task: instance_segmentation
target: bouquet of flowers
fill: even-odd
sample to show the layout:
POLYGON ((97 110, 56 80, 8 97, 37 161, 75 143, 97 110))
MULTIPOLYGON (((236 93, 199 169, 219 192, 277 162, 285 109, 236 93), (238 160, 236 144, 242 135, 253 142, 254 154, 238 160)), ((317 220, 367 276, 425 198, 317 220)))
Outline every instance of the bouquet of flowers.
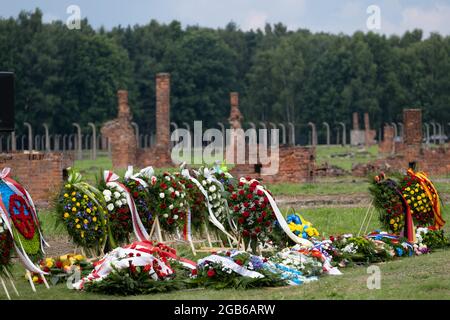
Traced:
POLYGON ((282 271, 282 276, 293 284, 296 285, 313 280, 317 280, 317 277, 323 273, 323 267, 322 254, 317 250, 300 250, 295 247, 293 248, 286 248, 272 256, 269 261, 273 263, 274 267, 282 271))
POLYGON ((259 287, 274 286, 282 286, 288 283, 281 276, 281 272, 270 270, 267 266, 268 259, 253 255, 247 252, 232 250, 219 252, 199 260, 197 264, 197 273, 193 282, 199 285, 216 289, 232 288, 239 289, 243 289, 259 287))
MULTIPOLYGON (((93 267, 91 263, 87 261, 86 257, 78 254, 67 254, 55 258, 51 257, 43 259, 39 264, 41 270, 49 274, 51 281, 54 285, 65 281, 72 275, 76 272, 79 272, 81 276, 85 276, 91 271, 93 267)), ((43 279, 38 275, 33 273, 32 278, 33 282, 39 284, 43 283, 43 279)))
POLYGON ((391 179, 387 179, 383 172, 373 180, 369 190, 374 199, 373 204, 380 214, 379 219, 383 226, 384 227, 391 232, 398 233, 404 229, 405 225, 406 204, 402 196, 400 189, 400 187, 397 182, 391 179))
POLYGON ((183 226, 185 222, 189 204, 186 197, 185 185, 179 181, 183 178, 172 174, 165 172, 160 176, 156 177, 156 179, 152 179, 152 183, 150 183, 148 189, 150 194, 154 197, 155 201, 153 204, 153 211, 157 214, 161 224, 162 229, 172 233, 183 226))
POLYGON ((332 245, 338 249, 341 253, 341 259, 346 262, 361 263, 369 263, 386 261, 395 255, 395 254, 391 246, 385 242, 367 237, 355 237, 351 234, 335 237, 332 245))
POLYGON ((198 171, 194 171, 195 177, 201 184, 207 194, 209 204, 210 204, 212 212, 218 221, 224 226, 229 226, 229 220, 228 211, 226 205, 226 199, 224 196, 224 187, 220 181, 214 176, 214 172, 205 167, 200 167, 198 171))
POLYGON ((429 197, 429 196, 424 189, 419 178, 412 174, 407 174, 401 182, 401 185, 403 196, 406 200, 410 208, 415 224, 419 227, 424 227, 434 225, 433 199, 429 197))
MULTIPOLYGON (((133 171, 132 167, 129 167, 124 179, 123 183, 127 188, 135 203, 136 208, 142 223, 144 227, 150 230, 154 220, 154 211, 152 211, 152 204, 156 202, 156 198, 150 194, 147 187, 148 185, 146 181, 144 181, 144 176, 140 173, 133 175, 133 171)), ((151 179, 150 183, 156 183, 156 177, 151 179)))
POLYGON ((236 224, 239 233, 243 239, 246 248, 250 243, 254 253, 258 244, 267 242, 276 218, 268 198, 261 189, 265 187, 260 185, 259 181, 248 178, 241 178, 237 186, 231 194, 228 200, 232 218, 236 224))
POLYGON ((2 216, 0 214, 0 276, 2 276, 5 272, 9 266, 11 261, 11 253, 13 245, 13 241, 9 231, 6 227, 3 220, 2 216))
POLYGON ((117 244, 129 243, 129 236, 133 231, 130 209, 129 208, 126 197, 125 192, 117 186, 109 185, 104 182, 100 184, 99 189, 103 195, 106 207, 109 226, 112 236, 117 244))
POLYGON ((181 176, 181 173, 177 172, 173 174, 178 178, 180 183, 184 185, 185 189, 186 197, 186 201, 189 205, 189 208, 191 212, 191 228, 196 231, 200 233, 202 227, 208 220, 208 214, 207 205, 205 197, 198 187, 194 183, 188 179, 181 176))
POLYGON ((311 237, 315 237, 319 236, 319 232, 316 228, 312 227, 312 224, 308 221, 307 221, 300 215, 296 213, 290 215, 288 215, 286 220, 291 231, 292 232, 297 236, 301 237, 305 239, 310 239, 311 237))
POLYGON ((450 238, 446 237, 443 230, 435 230, 427 228, 416 228, 416 238, 418 243, 422 244, 422 248, 423 247, 430 249, 444 248, 450 246, 450 238))
POLYGON ((68 181, 64 186, 59 197, 56 209, 61 222, 63 223, 74 243, 83 248, 89 250, 93 249, 100 253, 109 237, 111 247, 115 247, 114 241, 112 237, 108 235, 109 231, 107 223, 107 210, 105 206, 103 195, 99 190, 85 182, 82 182, 82 178, 80 174, 70 168, 68 181))

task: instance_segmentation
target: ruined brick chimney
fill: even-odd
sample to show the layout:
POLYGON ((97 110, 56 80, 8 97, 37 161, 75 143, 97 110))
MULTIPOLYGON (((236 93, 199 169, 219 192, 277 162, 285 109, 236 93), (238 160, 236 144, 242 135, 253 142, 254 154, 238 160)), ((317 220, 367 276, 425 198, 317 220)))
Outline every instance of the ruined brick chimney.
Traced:
POLYGON ((169 150, 170 148, 170 73, 160 73, 156 75, 156 147, 169 150))
POLYGON ((359 116, 357 112, 354 112, 353 115, 353 130, 360 130, 359 121, 359 116))
POLYGON ((404 143, 409 146, 414 145, 422 145, 422 113, 421 109, 404 109, 403 113, 404 133, 404 143))
POLYGON ((239 94, 236 92, 231 92, 230 95, 230 102, 231 108, 230 113, 229 122, 232 128, 236 129, 241 128, 241 122, 243 118, 243 117, 239 109, 239 94))
POLYGON ((107 122, 102 126, 101 131, 102 135, 107 138, 111 146, 111 155, 114 168, 125 168, 129 165, 134 165, 136 161, 136 138, 134 130, 131 124, 132 117, 128 103, 128 92, 125 90, 120 90, 117 92, 118 102, 118 117, 115 119, 107 122))

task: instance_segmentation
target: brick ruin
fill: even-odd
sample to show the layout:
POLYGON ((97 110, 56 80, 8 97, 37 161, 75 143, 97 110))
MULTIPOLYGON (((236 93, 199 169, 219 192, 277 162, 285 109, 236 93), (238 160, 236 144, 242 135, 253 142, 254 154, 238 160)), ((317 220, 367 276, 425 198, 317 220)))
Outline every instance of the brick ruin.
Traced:
MULTIPOLYGON (((315 159, 315 147, 310 147, 280 145, 278 155, 269 154, 268 157, 278 159, 278 172, 275 174, 267 174, 272 163, 264 164, 236 164, 230 173, 236 177, 245 176, 249 176, 261 179, 266 183, 278 183, 287 182, 291 183, 310 182, 314 181, 316 164, 315 159)), ((231 128, 238 129, 242 127, 241 122, 243 118, 239 110, 238 97, 238 93, 230 93, 231 108, 229 120, 231 128)), ((245 145, 246 159, 249 159, 250 152, 256 152, 258 145, 245 145)), ((233 138, 230 144, 230 148, 236 148, 233 138)))
POLYGON ((114 168, 125 168, 129 165, 141 167, 149 166, 158 167, 169 167, 173 166, 170 155, 170 75, 166 73, 161 73, 156 75, 156 145, 150 148, 138 148, 134 129, 131 123, 132 119, 130 108, 128 104, 128 92, 124 90, 118 90, 118 118, 107 122, 101 127, 101 134, 108 138, 111 145, 111 155, 114 168))
POLYGON ((64 181, 64 169, 73 165, 73 155, 60 153, 43 153, 39 152, 27 153, 17 153, 0 154, 0 171, 5 167, 9 167, 12 169, 11 173, 12 177, 22 184, 32 196, 35 205, 39 207, 46 207, 50 204, 52 199, 57 195, 64 181))
POLYGON ((404 137, 403 142, 394 142, 394 129, 388 125, 384 129, 384 138, 380 145, 380 152, 390 154, 386 157, 378 160, 365 166, 358 166, 353 170, 353 174, 359 176, 365 175, 371 171, 399 171, 407 169, 408 167, 415 166, 417 170, 420 170, 432 175, 441 175, 450 174, 450 153, 446 147, 435 147, 431 148, 423 144, 422 129, 422 113, 421 109, 404 109, 403 113, 404 133, 404 137))
POLYGON ((130 164, 136 163, 136 154, 137 148, 135 132, 131 124, 132 117, 128 102, 128 92, 124 90, 119 90, 117 94, 118 100, 118 117, 115 119, 107 122, 102 126, 101 131, 102 135, 110 141, 111 145, 112 163, 115 168, 125 168, 130 164))

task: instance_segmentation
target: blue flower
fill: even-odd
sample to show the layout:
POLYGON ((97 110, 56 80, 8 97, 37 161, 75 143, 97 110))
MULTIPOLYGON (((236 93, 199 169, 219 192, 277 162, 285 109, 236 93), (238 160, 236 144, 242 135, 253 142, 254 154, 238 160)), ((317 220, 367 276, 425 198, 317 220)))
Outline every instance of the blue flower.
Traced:
POLYGON ((401 248, 397 248, 395 249, 398 256, 402 256, 403 254, 403 250, 401 248))

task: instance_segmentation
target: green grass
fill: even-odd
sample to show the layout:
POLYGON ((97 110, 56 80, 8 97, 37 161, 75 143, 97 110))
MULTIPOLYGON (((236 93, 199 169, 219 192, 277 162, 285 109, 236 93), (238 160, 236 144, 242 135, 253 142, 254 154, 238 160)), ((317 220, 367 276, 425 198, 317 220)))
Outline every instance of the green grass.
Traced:
MULTIPOLYGON (((255 289, 245 291, 229 289, 219 291, 208 289, 201 289, 180 291, 164 294, 145 295, 125 297, 119 296, 111 296, 81 292, 67 289, 64 283, 47 289, 42 285, 37 285, 37 293, 33 293, 23 277, 23 268, 15 267, 13 272, 17 279, 16 285, 21 295, 18 299, 74 300, 125 299, 136 299, 140 300, 155 299, 175 300, 180 299, 190 300, 203 299, 236 300, 259 299, 298 299, 302 300, 321 299, 450 299, 450 266, 448 262, 450 255, 450 250, 440 250, 429 255, 407 258, 402 258, 391 262, 378 264, 381 272, 381 288, 371 290, 367 288, 368 273, 366 267, 353 267, 341 269, 343 276, 323 276, 318 281, 294 287, 255 289)), ((4 292, 0 291, 0 299, 5 298, 4 292)))
POLYGON ((377 159, 378 151, 378 145, 373 145, 367 150, 363 148, 348 146, 328 146, 322 145, 316 147, 316 160, 319 165, 325 163, 339 167, 348 171, 350 171, 353 164, 362 163, 367 163, 373 161, 377 159), (342 155, 347 154, 354 154, 350 157, 339 157, 335 155, 342 155))

